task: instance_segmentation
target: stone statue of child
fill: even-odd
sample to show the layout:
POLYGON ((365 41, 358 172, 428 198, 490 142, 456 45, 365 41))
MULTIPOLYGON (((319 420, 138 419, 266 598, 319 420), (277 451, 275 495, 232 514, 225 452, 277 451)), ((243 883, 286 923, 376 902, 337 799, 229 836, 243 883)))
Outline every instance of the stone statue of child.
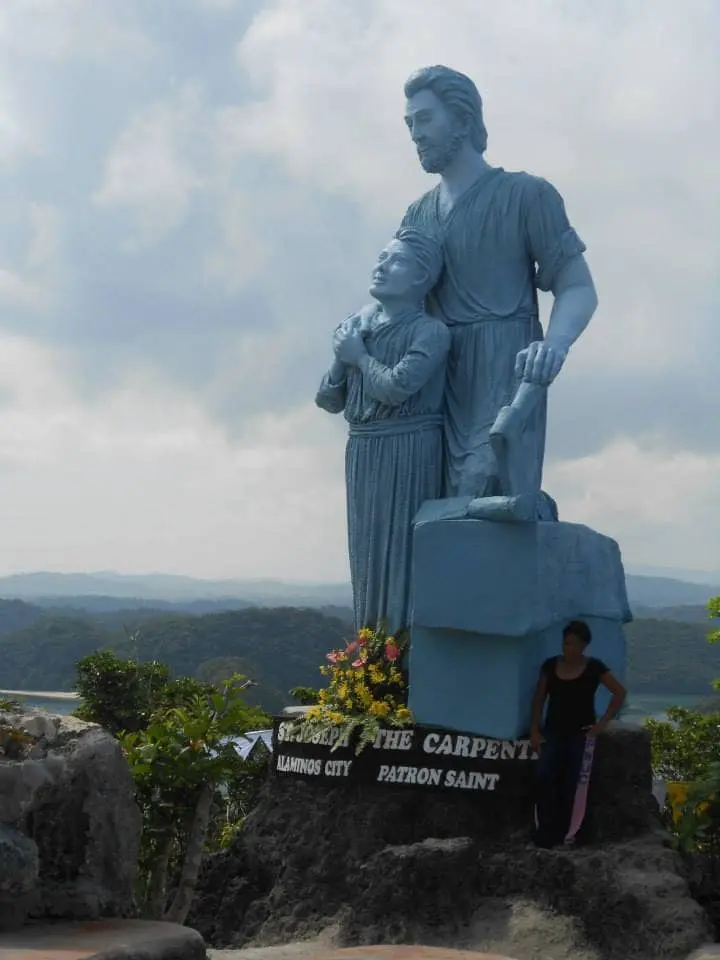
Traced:
POLYGON ((321 382, 315 403, 330 413, 343 412, 349 428, 346 455, 347 516, 350 564, 356 628, 382 626, 391 634, 410 626, 410 573, 413 519, 423 502, 441 497, 443 470, 443 397, 446 361, 451 336, 445 323, 424 313, 424 298, 440 277, 443 263, 441 246, 433 238, 408 228, 402 229, 378 257, 370 289, 374 302, 360 313, 339 324, 334 337, 334 360, 321 382))
POLYGON ((571 345, 584 330, 596 309, 597 297, 583 253, 586 248, 569 223, 562 199, 554 187, 542 178, 491 167, 484 158, 487 136, 478 89, 468 77, 443 65, 420 69, 405 82, 405 120, 424 171, 440 174, 439 183, 409 207, 402 223, 431 234, 443 244, 445 269, 427 304, 430 313, 444 319, 453 337, 447 365, 446 409, 446 464, 445 497, 492 497, 498 494, 518 495, 537 503, 540 518, 545 495, 540 493, 546 429, 546 389, 560 371, 571 345), (545 340, 538 316, 538 289, 553 292, 554 302, 545 340))

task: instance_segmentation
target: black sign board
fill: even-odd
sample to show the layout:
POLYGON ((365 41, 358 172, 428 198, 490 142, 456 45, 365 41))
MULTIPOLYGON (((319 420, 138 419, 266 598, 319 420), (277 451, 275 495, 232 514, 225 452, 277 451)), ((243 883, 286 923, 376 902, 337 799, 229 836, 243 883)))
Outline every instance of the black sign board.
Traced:
POLYGON ((357 734, 338 742, 340 733, 335 730, 306 739, 298 723, 286 718, 276 718, 273 730, 273 772, 277 777, 298 778, 320 782, 380 784, 391 786, 487 793, 505 797, 526 795, 534 774, 535 753, 527 740, 501 740, 437 728, 419 726, 403 729, 382 728, 374 744, 366 746, 360 754, 356 754, 357 734))

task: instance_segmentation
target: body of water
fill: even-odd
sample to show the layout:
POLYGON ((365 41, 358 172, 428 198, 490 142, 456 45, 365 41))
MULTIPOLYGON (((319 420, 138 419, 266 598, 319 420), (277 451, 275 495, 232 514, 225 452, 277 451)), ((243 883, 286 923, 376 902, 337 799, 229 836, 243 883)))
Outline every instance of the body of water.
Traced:
POLYGON ((622 713, 622 719, 628 722, 639 723, 649 717, 659 720, 666 719, 666 712, 669 707, 674 706, 692 709, 697 707, 702 700, 707 698, 708 694, 635 694, 629 693, 627 703, 622 713))
MULTIPOLYGON (((639 723, 649 716, 661 720, 665 718, 667 709, 671 706, 693 708, 708 695, 698 694, 630 694, 625 708, 622 714, 622 719, 629 722, 639 723)), ((41 708, 51 713, 66 715, 74 711, 80 704, 79 699, 69 699, 66 693, 46 693, 39 696, 36 691, 33 695, 16 697, 32 708, 41 708)))
POLYGON ((44 692, 38 696, 39 692, 34 692, 30 695, 22 695, 18 692, 4 693, 0 691, 0 699, 5 698, 18 700, 31 709, 40 708, 52 714, 69 715, 81 704, 81 699, 68 697, 67 692, 44 692))

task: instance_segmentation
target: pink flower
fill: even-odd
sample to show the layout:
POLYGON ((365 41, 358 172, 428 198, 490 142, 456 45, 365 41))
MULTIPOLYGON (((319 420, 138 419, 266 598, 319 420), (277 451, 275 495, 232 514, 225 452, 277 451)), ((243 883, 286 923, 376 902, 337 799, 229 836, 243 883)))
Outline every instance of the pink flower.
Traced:
POLYGON ((341 659, 341 654, 336 651, 332 651, 327 654, 326 658, 329 662, 333 664, 337 664, 341 659))
POLYGON ((400 651, 397 645, 392 641, 388 641, 385 646, 385 655, 388 661, 393 662, 397 660, 400 655, 400 651))
POLYGON ((352 668, 359 669, 365 666, 366 660, 362 657, 357 659, 352 663, 352 668))
POLYGON ((355 640, 346 644, 346 648, 345 653, 349 655, 357 651, 359 647, 359 643, 358 640, 355 640))

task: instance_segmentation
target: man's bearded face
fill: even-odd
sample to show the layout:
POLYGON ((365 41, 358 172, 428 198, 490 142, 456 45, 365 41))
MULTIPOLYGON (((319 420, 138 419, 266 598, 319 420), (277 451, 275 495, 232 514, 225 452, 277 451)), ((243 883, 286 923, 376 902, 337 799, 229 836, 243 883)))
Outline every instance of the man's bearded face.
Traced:
POLYGON ((442 173, 458 154, 467 136, 465 128, 454 114, 448 110, 432 91, 426 89, 420 91, 407 101, 405 120, 416 148, 419 160, 424 170, 429 173, 442 173))

